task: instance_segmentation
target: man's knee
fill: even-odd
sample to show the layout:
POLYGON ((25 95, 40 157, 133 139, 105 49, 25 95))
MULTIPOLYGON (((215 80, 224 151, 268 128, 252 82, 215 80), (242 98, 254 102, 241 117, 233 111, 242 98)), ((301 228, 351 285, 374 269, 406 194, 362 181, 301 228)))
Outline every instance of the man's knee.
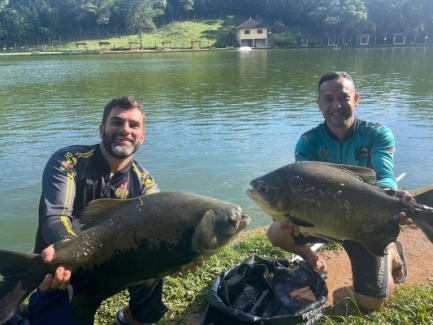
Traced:
POLYGON ((354 298, 357 305, 360 309, 368 311, 376 311, 383 307, 386 303, 388 299, 382 298, 377 298, 371 297, 361 294, 355 292, 354 294, 354 298))
POLYGON ((285 243, 288 239, 286 235, 281 233, 283 232, 280 228, 280 224, 276 222, 273 222, 267 230, 267 237, 271 244, 276 247, 281 247, 285 246, 286 243, 285 243))
POLYGON ((275 244, 275 239, 274 232, 272 228, 272 224, 267 230, 267 233, 266 234, 268 239, 273 246, 277 246, 275 244))

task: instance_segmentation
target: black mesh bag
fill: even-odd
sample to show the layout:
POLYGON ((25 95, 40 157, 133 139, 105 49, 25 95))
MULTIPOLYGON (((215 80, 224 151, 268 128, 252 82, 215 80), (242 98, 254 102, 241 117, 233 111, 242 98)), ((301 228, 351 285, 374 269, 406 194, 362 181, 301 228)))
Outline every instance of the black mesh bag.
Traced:
POLYGON ((227 271, 220 274, 213 283, 210 292, 210 301, 199 325, 263 324, 276 325, 314 325, 321 316, 326 304, 328 290, 325 282, 320 275, 308 266, 305 261, 297 262, 292 262, 286 259, 268 259, 254 255, 227 271))

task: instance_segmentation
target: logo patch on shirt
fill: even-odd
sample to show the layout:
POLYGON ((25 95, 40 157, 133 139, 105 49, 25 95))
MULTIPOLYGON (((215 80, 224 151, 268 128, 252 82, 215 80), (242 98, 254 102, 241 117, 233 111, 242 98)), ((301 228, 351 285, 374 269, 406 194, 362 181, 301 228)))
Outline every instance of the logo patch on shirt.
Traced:
POLYGON ((360 159, 369 157, 369 153, 370 153, 368 148, 367 147, 363 147, 361 148, 355 149, 355 159, 358 160, 360 159))
POLYGON ((77 163, 77 159, 71 152, 67 152, 65 155, 66 160, 62 162, 61 163, 60 170, 61 170, 66 174, 68 174, 74 176, 76 175, 75 167, 77 163))
POLYGON ((319 153, 321 160, 326 161, 328 161, 330 156, 330 152, 329 148, 325 147, 326 146, 321 146, 319 150, 319 153))
POLYGON ((75 176, 76 174, 76 172, 73 163, 72 165, 70 161, 63 161, 60 166, 60 170, 64 172, 65 174, 75 176))
POLYGON ((116 192, 115 193, 116 196, 121 199, 124 199, 128 197, 129 191, 127 189, 127 182, 121 184, 120 188, 117 188, 116 192))

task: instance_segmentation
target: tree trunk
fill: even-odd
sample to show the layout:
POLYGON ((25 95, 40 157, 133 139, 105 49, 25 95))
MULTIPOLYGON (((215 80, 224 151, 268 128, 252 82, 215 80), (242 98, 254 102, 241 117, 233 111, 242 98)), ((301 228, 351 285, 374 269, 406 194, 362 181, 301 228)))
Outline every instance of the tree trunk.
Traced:
POLYGON ((143 50, 142 35, 142 26, 140 26, 139 33, 140 46, 140 50, 143 50))

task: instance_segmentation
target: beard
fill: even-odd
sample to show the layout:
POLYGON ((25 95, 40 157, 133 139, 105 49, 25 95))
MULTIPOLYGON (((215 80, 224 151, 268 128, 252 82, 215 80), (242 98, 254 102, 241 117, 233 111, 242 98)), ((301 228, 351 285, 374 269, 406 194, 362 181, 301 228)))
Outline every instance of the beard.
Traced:
POLYGON ((123 159, 128 157, 132 155, 137 151, 140 146, 140 144, 134 143, 135 138, 131 143, 132 145, 128 146, 122 145, 118 145, 114 144, 116 138, 116 134, 112 135, 111 137, 104 132, 102 140, 102 142, 107 152, 113 157, 117 159, 123 159))

